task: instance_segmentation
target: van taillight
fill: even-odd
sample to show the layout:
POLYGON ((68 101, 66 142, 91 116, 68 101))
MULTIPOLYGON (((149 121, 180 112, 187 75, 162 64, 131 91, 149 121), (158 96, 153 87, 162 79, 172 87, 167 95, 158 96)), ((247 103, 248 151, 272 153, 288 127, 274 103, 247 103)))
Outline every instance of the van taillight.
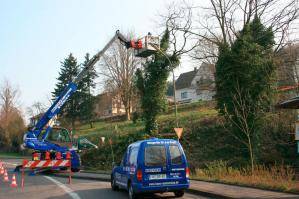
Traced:
POLYGON ((140 170, 137 170, 137 179, 138 181, 142 181, 142 177, 143 175, 142 170, 138 169, 140 170))
POLYGON ((186 169, 186 178, 190 178, 190 170, 187 166, 186 169))

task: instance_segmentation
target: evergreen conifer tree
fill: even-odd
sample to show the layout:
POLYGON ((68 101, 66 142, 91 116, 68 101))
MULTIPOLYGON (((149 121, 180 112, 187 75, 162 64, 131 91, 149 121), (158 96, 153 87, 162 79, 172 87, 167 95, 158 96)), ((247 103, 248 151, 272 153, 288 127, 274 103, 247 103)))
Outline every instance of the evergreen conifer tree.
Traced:
POLYGON ((145 63, 143 71, 142 72, 139 68, 136 72, 137 80, 137 87, 141 97, 141 107, 143 111, 143 117, 145 121, 145 130, 147 134, 152 135, 156 133, 158 129, 158 125, 156 119, 158 114, 165 109, 166 105, 166 98, 165 94, 167 87, 167 79, 171 70, 179 64, 179 60, 176 55, 168 56, 166 53, 169 47, 169 32, 167 28, 161 40, 160 47, 162 53, 158 52, 154 55, 153 59, 145 63))
MULTIPOLYGON (((93 127, 92 124, 92 119, 94 116, 94 110, 93 112, 94 105, 94 101, 95 97, 94 97, 91 92, 93 88, 94 89, 96 85, 94 81, 97 76, 95 69, 96 68, 93 68, 89 70, 84 78, 83 78, 81 84, 80 82, 80 87, 82 87, 81 91, 82 97, 82 103, 80 109, 80 120, 85 122, 89 122, 91 128, 93 127)), ((83 69, 86 66, 90 59, 89 53, 88 52, 85 56, 85 59, 83 64, 82 65, 83 69)))
MULTIPOLYGON (((59 76, 57 79, 58 81, 55 86, 54 92, 52 92, 54 98, 57 98, 65 88, 66 87, 68 83, 72 82, 78 74, 79 72, 79 66, 77 62, 77 59, 70 53, 68 57, 64 59, 65 60, 61 62, 61 71, 59 72, 59 76)), ((81 85, 79 85, 77 90, 67 101, 62 108, 62 109, 59 115, 62 117, 65 117, 69 122, 70 120, 73 130, 75 127, 75 122, 76 120, 80 115, 81 93, 81 85)))
POLYGON ((254 164, 254 154, 257 149, 258 143, 260 119, 265 111, 269 110, 272 90, 271 84, 274 70, 273 55, 273 50, 274 38, 272 30, 264 26, 258 17, 255 17, 254 20, 245 25, 244 29, 239 33, 238 37, 231 47, 226 44, 220 45, 218 60, 216 64, 216 74, 217 104, 221 114, 225 115, 232 125, 234 137, 246 145, 250 156, 252 169, 254 164))

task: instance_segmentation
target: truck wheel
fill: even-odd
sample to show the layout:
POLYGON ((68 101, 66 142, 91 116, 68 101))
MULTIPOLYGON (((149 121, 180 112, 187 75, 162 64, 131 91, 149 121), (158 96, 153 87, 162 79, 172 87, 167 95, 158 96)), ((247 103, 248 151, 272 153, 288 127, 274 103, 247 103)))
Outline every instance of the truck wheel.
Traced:
POLYGON ((130 182, 128 185, 129 189, 128 187, 129 199, 137 199, 138 197, 136 193, 135 193, 131 184, 130 182))
POLYGON ((119 189, 117 185, 116 184, 115 179, 113 175, 111 175, 111 187, 113 191, 117 191, 119 189))
POLYGON ((71 171, 74 172, 79 172, 81 170, 78 168, 71 168, 71 171))
POLYGON ((60 168, 60 170, 64 171, 68 169, 67 167, 64 167, 60 168))
POLYGON ((182 190, 174 192, 175 196, 178 197, 183 197, 184 195, 184 190, 182 190))

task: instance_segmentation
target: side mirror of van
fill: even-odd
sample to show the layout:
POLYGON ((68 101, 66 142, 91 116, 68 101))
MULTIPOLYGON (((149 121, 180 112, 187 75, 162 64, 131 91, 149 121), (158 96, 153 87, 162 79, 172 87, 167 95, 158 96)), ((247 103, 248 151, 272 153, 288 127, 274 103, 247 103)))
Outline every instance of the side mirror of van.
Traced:
POLYGON ((117 167, 119 165, 115 162, 112 162, 112 168, 117 167))

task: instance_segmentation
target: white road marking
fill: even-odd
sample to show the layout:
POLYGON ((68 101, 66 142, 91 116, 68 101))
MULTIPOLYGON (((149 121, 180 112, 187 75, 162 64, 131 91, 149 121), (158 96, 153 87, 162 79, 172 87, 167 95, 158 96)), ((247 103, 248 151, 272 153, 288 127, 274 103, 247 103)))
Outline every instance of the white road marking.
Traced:
POLYGON ((58 186, 63 189, 66 193, 70 195, 71 198, 76 199, 81 199, 80 196, 71 189, 60 182, 56 180, 51 177, 47 176, 44 176, 44 177, 53 182, 58 186))
POLYGON ((1 163, 6 164, 7 164, 15 166, 19 166, 18 165, 17 163, 3 162, 1 163))

